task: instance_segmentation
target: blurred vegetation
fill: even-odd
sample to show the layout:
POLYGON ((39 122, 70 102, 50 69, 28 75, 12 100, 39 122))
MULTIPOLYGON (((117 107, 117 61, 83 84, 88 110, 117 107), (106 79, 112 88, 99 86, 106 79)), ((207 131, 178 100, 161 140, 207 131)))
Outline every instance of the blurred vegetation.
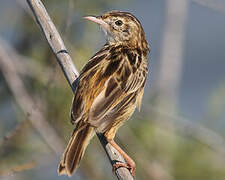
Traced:
MULTIPOLYGON (((201 179, 208 180, 221 180, 225 179, 225 167, 224 154, 216 151, 203 142, 193 137, 186 136, 173 128, 164 127, 154 121, 157 114, 149 110, 153 106, 157 97, 157 92, 150 95, 145 95, 142 111, 135 114, 127 124, 119 130, 116 140, 121 146, 137 162, 137 168, 136 179, 170 180, 174 179, 179 180, 201 179), (171 161, 169 170, 164 164, 167 158, 171 161), (155 130, 161 134, 159 139, 155 133, 155 130), (166 147, 159 144, 165 144, 172 147, 166 147), (173 138, 173 143, 167 143, 173 138)), ((10 42, 11 45, 22 55, 30 59, 23 59, 30 62, 20 62, 27 64, 27 70, 34 73, 34 76, 24 75, 22 76, 27 89, 33 98, 42 103, 41 109, 45 115, 46 118, 59 135, 67 142, 74 127, 70 123, 69 119, 70 108, 73 95, 52 53, 39 28, 29 14, 30 13, 25 4, 26 11, 18 4, 13 8, 4 9, 5 17, 1 17, 2 20, 1 25, 9 28, 11 32, 7 32, 7 28, 1 31, 10 42), (13 10, 19 14, 13 14, 17 17, 9 19, 13 10)), ((65 177, 58 177, 56 170, 60 157, 56 156, 28 121, 28 117, 23 113, 11 94, 7 84, 0 72, 0 151, 0 179, 68 179, 65 177), (18 166, 25 167, 19 170, 18 166)), ((89 14, 100 14, 111 8, 112 4, 120 4, 121 7, 125 7, 128 2, 127 0, 122 2, 117 0, 111 1, 97 0, 99 1, 77 0, 49 0, 44 2, 53 21, 60 32, 71 55, 75 62, 76 67, 80 70, 89 57, 91 57, 96 50, 101 47, 98 43, 101 35, 96 27, 90 23, 86 23, 82 20, 82 16, 89 14)), ((90 144, 85 155, 80 168, 74 179, 116 179, 112 176, 111 167, 103 150, 96 137, 90 144)), ((209 109, 210 119, 216 118, 223 113, 225 104, 224 95, 224 85, 213 91, 209 101, 209 109)), ((170 119, 165 114, 161 118, 170 119)))

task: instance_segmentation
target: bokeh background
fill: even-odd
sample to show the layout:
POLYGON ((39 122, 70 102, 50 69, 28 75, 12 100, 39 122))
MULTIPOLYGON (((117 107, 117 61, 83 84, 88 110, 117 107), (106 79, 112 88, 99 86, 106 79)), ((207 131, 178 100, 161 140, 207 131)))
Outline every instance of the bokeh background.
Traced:
MULTIPOLYGON (((111 10, 122 10, 131 12, 141 21, 146 33, 147 39, 151 47, 149 62, 150 71, 145 91, 141 112, 135 112, 130 121, 118 131, 116 140, 121 146, 137 163, 136 180, 225 180, 225 55, 225 0, 116 0, 112 1, 98 0, 42 0, 46 7, 52 19, 60 33, 74 61, 76 67, 80 70, 87 60, 103 45, 105 40, 95 23, 85 22, 82 17, 86 15, 98 15, 111 10)), ((70 107, 73 94, 62 73, 42 33, 34 20, 31 12, 25 0, 1 0, 0 13, 0 180, 37 180, 42 179, 51 180, 59 179, 64 180, 69 179, 65 176, 57 177, 57 165, 60 159, 60 153, 68 140, 73 128, 69 120, 70 107), (35 112, 37 116, 32 116, 30 111, 35 112)), ((71 179, 84 180, 88 179, 105 180, 117 179, 111 172, 111 166, 101 145, 96 137, 91 142, 86 152, 78 171, 71 179)))

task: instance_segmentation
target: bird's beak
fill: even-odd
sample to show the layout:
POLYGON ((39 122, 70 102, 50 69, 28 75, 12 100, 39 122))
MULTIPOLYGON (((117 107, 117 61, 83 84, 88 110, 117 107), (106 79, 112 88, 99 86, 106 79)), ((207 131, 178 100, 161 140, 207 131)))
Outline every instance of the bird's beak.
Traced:
POLYGON ((107 30, 109 29, 109 27, 108 23, 107 23, 103 20, 102 19, 100 16, 96 17, 97 16, 87 16, 83 18, 89 20, 98 24, 102 27, 107 30))

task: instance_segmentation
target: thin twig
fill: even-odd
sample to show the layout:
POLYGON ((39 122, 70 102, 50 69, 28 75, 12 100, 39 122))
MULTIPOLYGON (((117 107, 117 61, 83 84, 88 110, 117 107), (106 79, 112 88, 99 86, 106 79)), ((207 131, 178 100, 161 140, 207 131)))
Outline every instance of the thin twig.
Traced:
MULTIPOLYGON (((75 81, 79 74, 75 67, 69 54, 65 47, 65 46, 57 30, 47 12, 44 6, 40 0, 26 0, 29 5, 36 19, 36 20, 44 34, 51 48, 57 59, 58 63, 59 63, 64 74, 73 91, 76 87, 76 81, 75 81)), ((108 143, 107 142, 105 138, 102 134, 98 134, 98 137, 108 156, 111 163, 112 164, 116 162, 116 161, 125 162, 122 156, 108 143)), ((119 180, 123 180, 127 179, 132 180, 133 178, 130 173, 128 169, 124 168, 120 168, 116 169, 115 173, 117 177, 119 180)))
POLYGON ((32 169, 36 167, 37 165, 35 161, 31 161, 24 164, 18 165, 17 165, 13 167, 8 170, 2 171, 1 169, 0 172, 0 176, 3 176, 14 175, 12 174, 17 173, 23 171, 32 169))
POLYGON ((190 137, 209 147, 209 148, 218 153, 223 157, 224 157, 225 153, 225 141, 223 137, 216 132, 210 129, 209 129, 203 125, 196 122, 191 122, 193 121, 189 119, 184 117, 167 112, 151 105, 150 104, 146 110, 148 112, 157 113, 157 115, 161 117, 157 120, 161 121, 160 126, 160 128, 165 128, 163 129, 171 130, 170 129, 165 122, 166 121, 173 121, 174 123, 174 130, 185 137, 190 137))
POLYGON ((224 0, 190 0, 200 5, 214 10, 221 13, 225 13, 225 4, 224 0))
POLYGON ((25 121, 20 122, 22 123, 18 123, 14 129, 6 134, 5 136, 4 134, 4 137, 0 139, 0 146, 1 146, 10 140, 14 137, 21 131, 25 128, 24 127, 28 121, 25 120, 25 121))
POLYGON ((28 117, 33 127, 35 127, 37 131, 38 131, 45 141, 50 147, 57 155, 61 154, 63 152, 64 144, 63 140, 59 137, 55 131, 51 126, 45 119, 43 114, 39 111, 33 99, 26 90, 26 89, 22 81, 12 60, 7 52, 7 49, 4 48, 0 42, 0 68, 13 94, 16 101, 21 107, 23 111, 28 117))
MULTIPOLYGON (((36 79, 40 80, 40 75, 44 76, 41 78, 48 82, 52 80, 53 79, 49 80, 49 76, 50 78, 54 72, 55 74, 55 68, 44 67, 39 63, 33 59, 29 57, 29 58, 25 56, 18 53, 13 47, 9 45, 9 43, 0 37, 0 43, 8 53, 8 54, 13 61, 15 67, 19 75, 23 75, 22 76, 36 79)), ((56 83, 57 83, 57 81, 53 82, 56 83)), ((48 84, 47 82, 47 84, 46 87, 48 84)))

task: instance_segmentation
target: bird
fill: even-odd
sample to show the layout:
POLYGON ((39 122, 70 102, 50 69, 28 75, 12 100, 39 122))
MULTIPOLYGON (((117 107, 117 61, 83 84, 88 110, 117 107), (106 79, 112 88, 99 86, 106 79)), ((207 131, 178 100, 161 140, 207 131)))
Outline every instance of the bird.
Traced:
POLYGON ((114 140, 115 135, 119 127, 123 125, 132 115, 136 108, 140 110, 142 98, 148 72, 148 58, 150 50, 143 28, 140 22, 135 16, 128 12, 118 11, 113 10, 105 13, 99 16, 85 16, 84 19, 94 22, 100 26, 106 36, 106 44, 92 57, 87 62, 82 69, 78 79, 71 110, 71 123, 76 125, 68 144, 63 154, 58 167, 58 175, 64 174, 70 176, 75 172, 79 165, 89 142, 96 132, 104 134, 105 138, 125 159, 126 163, 118 162, 114 163, 113 169, 124 167, 128 168, 133 177, 135 175, 136 165, 134 161, 118 146, 114 140))

